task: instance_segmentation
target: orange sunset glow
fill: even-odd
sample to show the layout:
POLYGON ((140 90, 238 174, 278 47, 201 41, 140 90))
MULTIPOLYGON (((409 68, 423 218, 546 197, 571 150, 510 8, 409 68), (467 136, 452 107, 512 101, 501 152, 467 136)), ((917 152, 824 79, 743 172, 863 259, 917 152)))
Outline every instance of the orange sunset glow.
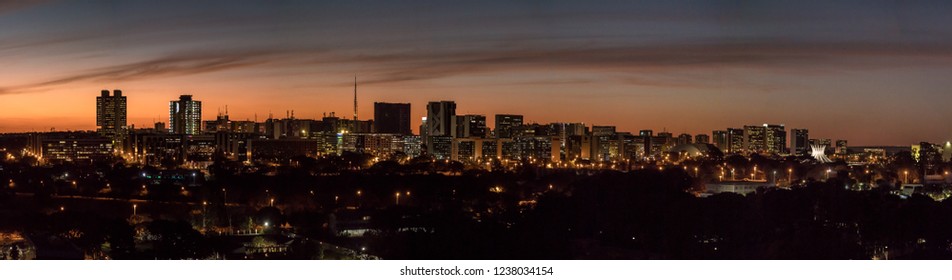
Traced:
MULTIPOLYGON (((811 33, 784 28, 795 23, 810 24, 793 9, 791 21, 773 21, 770 16, 782 8, 752 5, 733 12, 748 16, 719 21, 721 10, 677 11, 663 4, 646 5, 632 14, 619 12, 631 7, 576 7, 572 4, 515 5, 513 14, 492 5, 470 9, 435 3, 398 6, 323 5, 299 9, 290 5, 217 7, 200 5, 185 7, 100 3, 92 5, 43 1, 34 4, 8 5, 0 10, 2 30, 0 49, 4 64, 0 81, 0 132, 95 129, 94 100, 100 89, 121 89, 128 98, 128 123, 142 128, 168 119, 168 101, 187 93, 204 102, 204 119, 211 119, 227 106, 233 120, 265 120, 269 114, 282 118, 292 109, 298 118, 318 118, 325 113, 352 111, 352 78, 358 76, 359 116, 372 119, 372 102, 410 102, 414 131, 425 114, 425 101, 456 100, 461 114, 515 113, 525 115, 528 122, 577 122, 613 125, 630 132, 645 129, 695 134, 747 124, 782 123, 789 127, 809 127, 813 135, 846 138, 859 145, 903 145, 923 140, 941 141, 951 137, 952 123, 944 121, 950 99, 947 76, 952 72, 952 55, 946 41, 916 37, 915 29, 950 31, 930 24, 928 14, 911 17, 899 12, 880 24, 858 26, 848 19, 831 17, 818 20, 850 36, 832 39, 820 32, 811 33), (656 30, 655 24, 682 17, 694 19, 656 30), (554 15, 577 8, 582 12, 561 18, 554 15), (30 18, 56 18, 37 25, 30 18), (647 19, 633 16, 640 13, 656 15, 647 19)), ((881 11, 869 6, 853 20, 875 18, 881 11)))

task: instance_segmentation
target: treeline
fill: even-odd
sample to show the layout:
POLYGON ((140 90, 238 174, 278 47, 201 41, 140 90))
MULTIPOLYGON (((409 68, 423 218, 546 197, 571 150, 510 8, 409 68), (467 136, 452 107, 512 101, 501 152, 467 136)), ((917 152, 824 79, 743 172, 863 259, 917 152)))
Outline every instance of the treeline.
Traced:
POLYGON ((861 192, 846 190, 841 181, 815 182, 790 190, 766 188, 748 196, 726 193, 701 199, 684 191, 691 186, 691 178, 682 172, 639 171, 630 173, 606 173, 584 178, 559 191, 543 193, 533 209, 513 208, 506 213, 474 220, 461 213, 450 211, 429 214, 434 230, 410 232, 382 232, 372 237, 384 258, 434 259, 862 259, 879 258, 952 259, 949 249, 952 239, 952 201, 937 202, 927 197, 916 195, 905 199, 880 189, 861 192))

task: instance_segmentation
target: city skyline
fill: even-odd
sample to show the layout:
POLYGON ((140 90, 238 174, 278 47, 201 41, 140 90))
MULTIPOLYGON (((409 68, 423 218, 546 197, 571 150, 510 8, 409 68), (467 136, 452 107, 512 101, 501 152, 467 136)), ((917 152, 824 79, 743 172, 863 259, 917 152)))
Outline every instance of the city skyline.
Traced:
MULTIPOLYGON (((464 117, 468 118, 477 117, 483 117, 483 126, 492 131, 492 136, 497 138, 496 125, 500 118, 518 117, 520 125, 523 123, 527 125, 570 124, 583 124, 587 128, 596 129, 600 127, 609 127, 620 132, 631 133, 650 131, 671 134, 676 137, 686 135, 691 137, 700 136, 708 137, 703 143, 716 144, 715 137, 717 133, 726 133, 731 130, 743 131, 752 128, 758 128, 779 127, 783 133, 778 141, 782 141, 775 147, 781 147, 788 150, 783 152, 793 153, 796 134, 797 130, 808 131, 809 128, 788 126, 782 123, 776 124, 734 124, 721 128, 711 128, 711 130, 694 133, 679 131, 640 129, 628 131, 617 126, 613 123, 593 124, 569 120, 562 120, 549 122, 521 121, 527 116, 516 113, 510 114, 498 114, 490 115, 478 113, 460 114, 455 113, 456 104, 455 100, 443 100, 441 101, 429 101, 424 106, 424 114, 426 114, 431 103, 443 103, 448 102, 452 104, 453 108, 450 113, 454 117, 464 117), (484 120, 490 117, 496 118, 496 122, 488 122, 484 120)), ((195 100, 199 105, 198 111, 202 118, 191 120, 201 127, 192 128, 195 133, 204 133, 206 129, 204 123, 213 121, 217 118, 226 117, 226 120, 235 121, 256 121, 251 119, 241 119, 231 118, 227 106, 217 108, 215 112, 215 118, 207 118, 209 111, 200 109, 201 101, 195 100)), ((289 119, 318 120, 330 116, 336 116, 344 120, 348 120, 347 115, 341 115, 336 112, 325 113, 321 116, 297 116, 294 110, 285 110, 285 116, 277 115, 270 111, 268 116, 257 119, 257 123, 262 124, 269 119, 280 120, 289 119)), ((153 119, 153 122, 137 126, 133 124, 123 129, 152 129, 161 125, 168 125, 173 122, 174 114, 169 113, 164 119, 153 119)), ((390 107, 377 107, 381 105, 390 106, 399 105, 412 107, 412 103, 391 103, 374 101, 372 116, 376 116, 380 109, 387 111, 394 110, 390 107)), ((851 141, 835 135, 823 135, 819 136, 811 136, 809 140, 824 140, 851 141)), ((930 141, 924 140, 906 144, 886 145, 851 145, 863 147, 890 146, 897 147, 913 145, 930 141)), ((89 131, 98 130, 98 124, 92 129, 78 129, 74 130, 66 129, 51 130, 46 132, 89 131)), ((426 135, 420 133, 420 122, 416 126, 409 125, 411 135, 426 135)), ((191 102, 192 95, 181 95, 179 100, 170 101, 172 108, 176 108, 175 104, 186 98, 191 102)), ((390 122, 402 122, 399 116, 389 116, 388 126, 394 126, 390 122)), ((1 133, 14 133, 45 132, 43 131, 27 131, 0 132, 1 133)), ((358 119, 354 114, 354 120, 367 121, 376 121, 375 118, 358 119)), ((96 119, 100 114, 98 102, 101 97, 97 97, 96 119)), ((190 133, 173 132, 171 125, 166 132, 184 134, 190 133)), ((377 133, 396 133, 391 131, 373 131, 377 133)), ((101 93, 106 96, 110 90, 103 89, 101 93)), ((747 149, 748 143, 742 141, 743 149, 747 149)), ((501 132, 504 138, 510 138, 506 132, 501 132)), ((120 95, 123 89, 113 89, 120 95)), ((734 140, 724 139, 725 143, 729 143, 734 140)), ((827 147, 834 148, 833 144, 826 144, 827 147)), ((123 118, 128 112, 122 111, 123 118)), ((771 152, 776 153, 781 150, 771 150, 771 152)), ((358 103, 354 103, 353 107, 358 107, 358 103)), ((485 131, 487 138, 490 131, 485 131)), ((122 96, 124 104, 126 96, 122 96)), ((949 141, 936 141, 940 143, 949 141)), ((746 134, 742 136, 746 138, 746 134)))
MULTIPOLYGON (((281 277, 274 271, 376 279, 433 276, 603 278, 601 274, 676 275, 672 268, 615 269, 637 260, 728 261, 743 265, 750 260, 820 260, 816 266, 860 276, 867 264, 851 269, 825 260, 902 260, 901 270, 876 272, 887 277, 910 274, 906 260, 952 260, 952 82, 952 1, 609 0, 573 1, 360 0, 356 1, 258 0, 157 1, 153 0, 0 0, 0 257, 0 262, 26 260, 205 260, 191 269, 164 269, 153 277, 281 277), (319 271, 292 263, 340 260, 349 265, 319 271), (264 260, 272 267, 216 266, 228 260, 264 260), (597 271, 573 263, 612 260, 597 271), (380 259, 399 265, 381 268, 380 259), (216 269, 201 268, 214 260, 216 269)), ((62 271, 108 278, 111 274, 72 263, 67 268, 29 272, 12 264, 15 279, 62 271)), ((124 265, 117 278, 147 271, 124 265)), ((734 278, 762 272, 745 270, 718 274, 734 278)))
POLYGON ((206 102, 202 120, 214 119, 216 108, 229 107, 232 119, 266 119, 269 111, 280 117, 283 111, 294 110, 299 118, 318 118, 325 112, 346 116, 352 111, 352 75, 359 75, 359 116, 372 116, 372 102, 412 103, 411 126, 416 133, 428 100, 453 100, 460 104, 457 114, 522 114, 528 123, 581 122, 591 125, 616 125, 619 131, 654 130, 700 134, 748 124, 775 123, 791 128, 808 128, 813 136, 849 140, 851 145, 907 145, 921 141, 946 142, 952 123, 943 122, 949 97, 945 77, 952 72, 952 59, 945 36, 951 33, 939 3, 922 4, 730 3, 715 5, 685 5, 681 3, 605 3, 601 5, 561 3, 486 3, 485 7, 428 2, 355 4, 280 3, 263 5, 245 1, 229 4, 162 5, 154 3, 42 1, 0 6, 0 24, 10 31, 0 35, 0 53, 11 68, 0 75, 0 132, 96 129, 95 104, 88 98, 101 89, 121 89, 128 98, 128 124, 143 128, 167 119, 167 101, 188 93, 206 102))

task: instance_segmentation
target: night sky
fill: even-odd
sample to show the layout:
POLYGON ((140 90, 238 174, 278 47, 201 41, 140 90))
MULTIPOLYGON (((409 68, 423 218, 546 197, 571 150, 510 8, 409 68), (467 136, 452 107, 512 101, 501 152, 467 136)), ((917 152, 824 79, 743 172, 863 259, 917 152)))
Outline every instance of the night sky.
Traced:
POLYGON ((414 132, 429 100, 456 100, 459 114, 524 113, 528 122, 583 122, 589 125, 617 125, 620 131, 654 130, 696 134, 748 124, 781 123, 790 128, 809 128, 813 138, 849 139, 851 145, 908 145, 921 141, 944 142, 952 138, 952 6, 952 1, 836 1, 644 1, 14 1, 0 2, 0 132, 95 129, 95 98, 101 89, 121 89, 128 97, 129 124, 147 128, 154 121, 168 122, 168 101, 187 93, 202 101, 206 120, 227 105, 232 119, 266 119, 270 111, 277 117, 292 109, 298 118, 320 118, 324 112, 350 116, 354 74, 359 78, 360 119, 372 118, 374 101, 413 103, 414 132))

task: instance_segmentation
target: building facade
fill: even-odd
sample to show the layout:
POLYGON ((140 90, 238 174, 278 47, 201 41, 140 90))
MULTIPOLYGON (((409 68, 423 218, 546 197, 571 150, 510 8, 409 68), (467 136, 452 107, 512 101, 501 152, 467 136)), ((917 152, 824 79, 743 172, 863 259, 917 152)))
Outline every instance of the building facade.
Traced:
POLYGON ((411 113, 411 104, 407 103, 392 103, 374 102, 374 132, 379 133, 391 134, 412 135, 410 119, 411 113))
POLYGON ((716 130, 712 132, 714 144, 717 148, 726 153, 730 152, 728 132, 725 130, 716 130))
POLYGON ((497 114, 495 117, 495 121, 494 128, 496 132, 496 138, 512 138, 512 133, 511 131, 513 127, 523 126, 524 120, 522 115, 501 114, 497 114))
POLYGON ((456 104, 452 101, 439 101, 435 102, 429 102, 427 105, 426 136, 425 140, 428 153, 435 156, 440 159, 444 158, 448 159, 450 155, 452 143, 453 130, 456 113, 456 104))
POLYGON ((791 144, 790 149, 793 154, 800 156, 810 155, 809 136, 809 129, 791 129, 791 144))
POLYGON ((454 116, 454 137, 461 138, 485 138, 488 134, 488 129, 486 125, 486 117, 481 115, 464 115, 460 116, 454 116))
POLYGON ((745 137, 745 133, 744 129, 736 128, 728 128, 727 132, 728 134, 728 153, 738 154, 743 153, 746 151, 745 137))
POLYGON ((766 153, 771 154, 785 154, 787 145, 787 137, 785 127, 783 124, 775 125, 777 124, 764 124, 765 132, 765 143, 766 153))
POLYGON ((202 118, 202 110, 201 101, 193 100, 192 95, 181 95, 179 100, 170 101, 170 133, 177 134, 182 134, 193 135, 201 133, 202 118))
POLYGON ((102 136, 112 139, 115 141, 120 140, 127 128, 127 107, 126 96, 123 96, 121 90, 115 89, 110 96, 109 90, 102 90, 101 95, 96 98, 96 113, 97 133, 102 136))

